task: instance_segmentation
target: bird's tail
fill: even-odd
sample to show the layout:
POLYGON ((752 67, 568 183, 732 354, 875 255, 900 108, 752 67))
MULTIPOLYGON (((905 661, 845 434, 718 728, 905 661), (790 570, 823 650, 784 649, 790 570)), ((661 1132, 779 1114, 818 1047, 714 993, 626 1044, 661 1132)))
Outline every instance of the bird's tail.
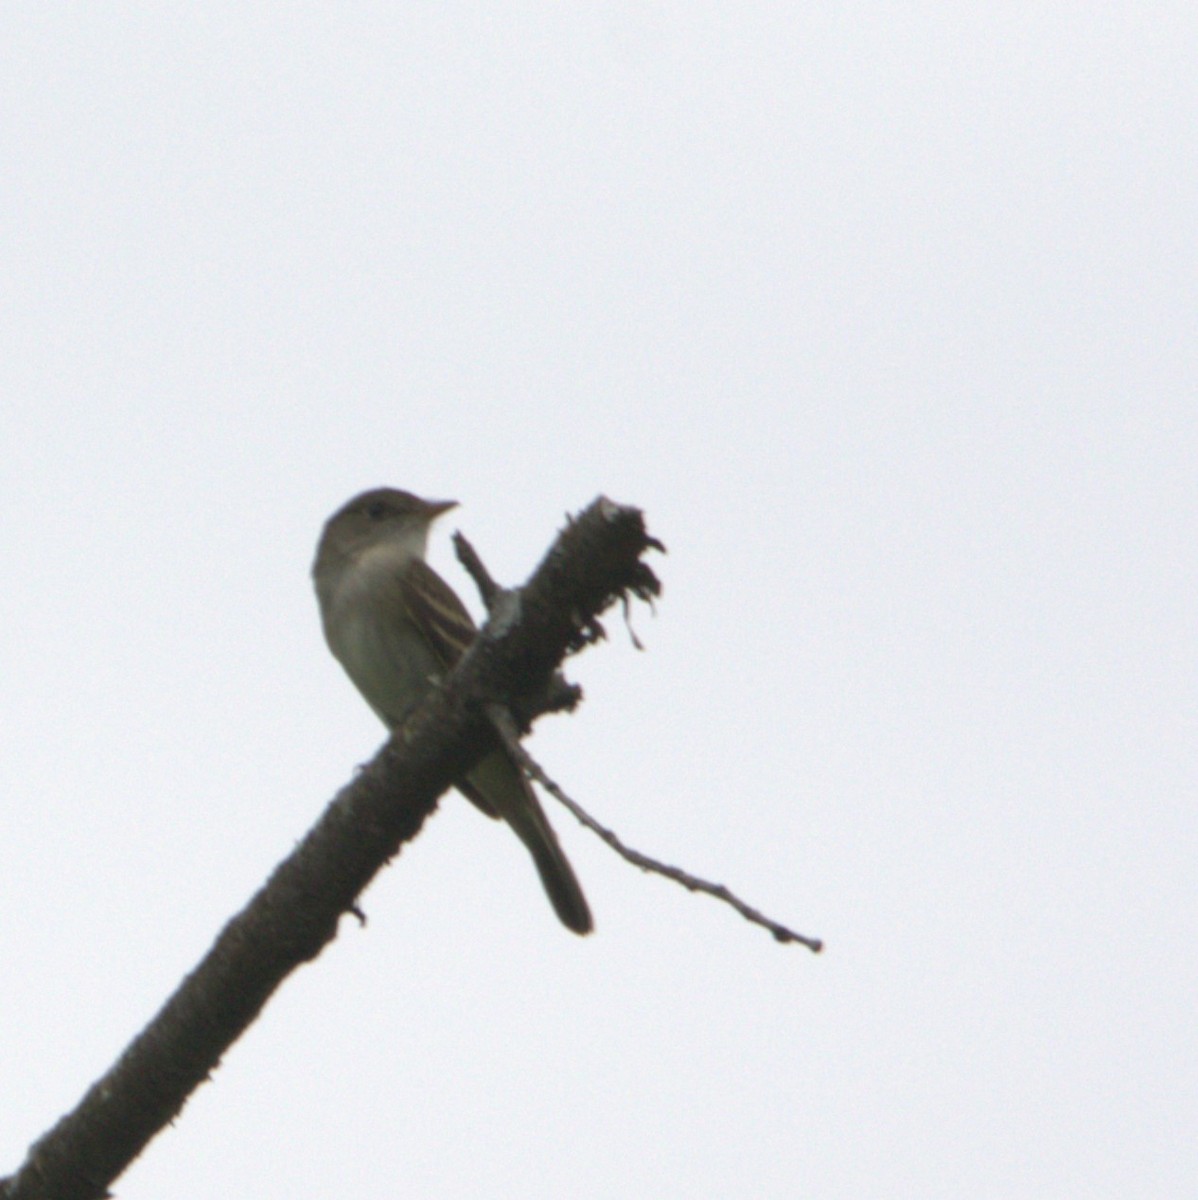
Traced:
POLYGON ((499 749, 483 759, 467 778, 470 790, 477 791, 510 826, 530 852, 545 890, 561 922, 575 933, 586 934, 594 928, 591 913, 579 883, 534 792, 518 766, 506 752, 499 749))

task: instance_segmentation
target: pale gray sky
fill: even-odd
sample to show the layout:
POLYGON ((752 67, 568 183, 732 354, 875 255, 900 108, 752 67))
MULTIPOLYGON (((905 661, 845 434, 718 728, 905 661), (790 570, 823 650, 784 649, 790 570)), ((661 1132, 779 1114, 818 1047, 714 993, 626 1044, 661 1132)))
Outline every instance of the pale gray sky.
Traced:
POLYGON ((360 4, 349 6, 9 5, 0 19, 0 338, 1 623, 0 808, 0 1170, 6 1170, 116 1055, 384 733, 322 646, 307 570, 322 519, 353 492, 382 482, 463 501, 434 544, 432 560, 478 609, 447 542, 462 527, 501 579, 525 578, 563 519, 601 492, 642 507, 668 548, 659 616, 636 615, 644 655, 621 632, 572 666, 589 699, 577 716, 543 721, 532 748, 571 791, 634 844, 727 883, 777 917, 829 941, 823 958, 778 946, 716 904, 635 872, 555 811, 599 926, 584 942, 559 929, 517 841, 454 797, 365 896, 368 918, 293 979, 182 1116, 118 1185, 121 1197, 708 1197, 961 1200, 1184 1196, 1197 1178, 1198 1044, 1196 473, 1197 17, 1192 5, 360 4))

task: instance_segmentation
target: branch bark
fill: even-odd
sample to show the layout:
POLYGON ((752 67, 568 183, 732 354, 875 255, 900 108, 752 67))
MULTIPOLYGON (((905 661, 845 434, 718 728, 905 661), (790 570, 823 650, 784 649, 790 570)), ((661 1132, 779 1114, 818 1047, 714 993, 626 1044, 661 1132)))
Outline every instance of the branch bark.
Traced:
POLYGON ((356 900, 377 872, 417 834, 442 794, 480 758, 496 737, 483 711, 489 702, 506 703, 526 722, 554 706, 552 679, 564 656, 602 635, 597 615, 619 597, 656 595, 661 587, 641 558, 647 549, 660 546, 646 532, 641 511, 600 498, 567 525, 524 588, 502 595, 482 634, 445 681, 336 797, 311 831, 238 915, 228 923, 209 952, 107 1073, 90 1088, 77 1107, 34 1144, 18 1172, 0 1183, 2 1200, 96 1200, 164 1126, 178 1115, 191 1092, 209 1077, 224 1053, 253 1021, 289 973, 315 957, 335 937, 342 914, 357 913, 356 900))

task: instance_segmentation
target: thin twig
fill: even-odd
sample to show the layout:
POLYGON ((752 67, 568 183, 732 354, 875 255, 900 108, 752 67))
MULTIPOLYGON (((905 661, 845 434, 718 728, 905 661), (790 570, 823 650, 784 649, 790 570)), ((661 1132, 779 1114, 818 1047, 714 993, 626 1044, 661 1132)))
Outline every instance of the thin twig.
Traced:
POLYGON ((683 870, 663 863, 625 845, 615 833, 598 822, 559 787, 544 771, 519 742, 515 720, 504 706, 490 703, 486 708, 487 715, 509 749, 529 774, 572 813, 574 817, 626 860, 648 872, 656 873, 673 880, 690 890, 705 893, 731 906, 745 919, 766 928, 779 943, 798 943, 818 954, 823 948, 823 941, 796 932, 769 918, 743 901, 723 885, 710 883, 683 870))
POLYGON ((463 566, 471 576, 478 588, 482 600, 488 611, 492 610, 497 595, 501 590, 470 542, 460 531, 455 531, 452 538, 456 555, 463 566))

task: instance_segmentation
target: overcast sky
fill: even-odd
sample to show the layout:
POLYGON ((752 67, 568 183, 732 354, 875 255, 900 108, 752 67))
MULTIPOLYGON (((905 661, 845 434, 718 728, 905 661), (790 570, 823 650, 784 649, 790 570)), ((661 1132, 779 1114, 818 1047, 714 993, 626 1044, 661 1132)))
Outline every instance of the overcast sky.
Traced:
POLYGON ((503 581, 524 580, 564 519, 600 493, 640 507, 667 548, 658 614, 634 613, 642 654, 622 630, 571 664, 588 703, 540 724, 531 748, 569 791, 634 845, 719 881, 828 946, 822 957, 779 945, 720 905, 633 870, 551 805, 598 924, 585 941, 558 926, 517 840, 454 795, 364 897, 367 916, 286 984, 216 1075, 117 1186, 122 1200, 338 1196, 1015 1200, 1182 1197, 1198 1177, 1197 588, 1197 17, 1192 4, 694 4, 7 5, 0 19, 0 451, 0 679, 0 1174, 102 1073, 385 733, 322 643, 308 572, 321 521, 355 491, 383 483, 462 502, 433 540, 431 561, 479 609, 448 542, 460 527, 503 581))

